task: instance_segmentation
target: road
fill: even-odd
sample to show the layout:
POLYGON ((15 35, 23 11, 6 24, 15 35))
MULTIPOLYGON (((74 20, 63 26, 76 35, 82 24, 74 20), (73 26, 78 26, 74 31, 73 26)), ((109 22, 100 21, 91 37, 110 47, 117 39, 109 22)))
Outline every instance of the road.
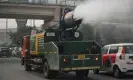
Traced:
MULTIPOLYGON (((6 58, 0 58, 0 80, 49 80, 44 78, 42 73, 37 72, 33 71, 29 72, 24 71, 23 65, 22 67, 20 64, 20 59, 16 58, 8 58, 10 59, 6 58)), ((127 75, 123 76, 126 78, 118 79, 114 78, 110 75, 112 74, 108 74, 104 72, 105 73, 101 73, 98 75, 92 73, 94 72, 90 72, 89 76, 88 74, 88 79, 85 80, 133 80, 133 75, 127 75)), ((65 74, 61 73, 60 74, 56 79, 51 79, 54 80, 77 80, 74 73, 65 74)))

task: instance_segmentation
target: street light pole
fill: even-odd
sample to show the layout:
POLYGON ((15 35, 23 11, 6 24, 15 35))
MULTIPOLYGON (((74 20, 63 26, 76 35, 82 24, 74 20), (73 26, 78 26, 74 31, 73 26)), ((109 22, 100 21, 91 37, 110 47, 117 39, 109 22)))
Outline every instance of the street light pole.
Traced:
POLYGON ((6 19, 6 39, 5 37, 6 41, 6 45, 7 43, 7 35, 8 23, 8 19, 6 19))
POLYGON ((96 40, 96 33, 97 35, 96 30, 96 26, 94 29, 94 34, 93 32, 94 36, 93 34, 93 39, 96 40))
POLYGON ((33 19, 33 28, 35 31, 35 19, 33 19))

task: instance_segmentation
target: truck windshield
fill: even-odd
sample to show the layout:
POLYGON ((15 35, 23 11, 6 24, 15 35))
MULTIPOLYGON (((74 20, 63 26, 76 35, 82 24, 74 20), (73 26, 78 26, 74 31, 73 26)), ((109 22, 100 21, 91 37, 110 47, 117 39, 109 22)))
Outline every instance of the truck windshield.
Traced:
POLYGON ((130 46, 124 46, 124 47, 126 51, 125 53, 129 54, 133 54, 133 45, 128 45, 130 46))

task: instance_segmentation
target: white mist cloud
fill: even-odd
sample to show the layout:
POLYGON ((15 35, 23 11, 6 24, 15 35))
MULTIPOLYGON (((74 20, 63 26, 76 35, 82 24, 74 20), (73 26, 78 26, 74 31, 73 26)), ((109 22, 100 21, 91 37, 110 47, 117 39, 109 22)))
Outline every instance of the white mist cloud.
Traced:
POLYGON ((84 23, 95 22, 105 21, 108 22, 110 20, 118 20, 120 21, 125 19, 129 19, 131 17, 129 16, 128 15, 128 14, 133 8, 131 8, 131 3, 128 3, 132 1, 133 0, 88 0, 83 3, 77 6, 74 11, 74 18, 78 19, 82 18, 84 23))

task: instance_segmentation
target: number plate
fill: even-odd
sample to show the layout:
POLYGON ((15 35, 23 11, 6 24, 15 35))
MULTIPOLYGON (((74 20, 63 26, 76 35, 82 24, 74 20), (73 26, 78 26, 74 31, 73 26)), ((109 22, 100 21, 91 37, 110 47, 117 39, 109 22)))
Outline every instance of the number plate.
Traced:
POLYGON ((82 60, 85 59, 85 55, 81 54, 83 55, 78 55, 78 60, 82 60))

